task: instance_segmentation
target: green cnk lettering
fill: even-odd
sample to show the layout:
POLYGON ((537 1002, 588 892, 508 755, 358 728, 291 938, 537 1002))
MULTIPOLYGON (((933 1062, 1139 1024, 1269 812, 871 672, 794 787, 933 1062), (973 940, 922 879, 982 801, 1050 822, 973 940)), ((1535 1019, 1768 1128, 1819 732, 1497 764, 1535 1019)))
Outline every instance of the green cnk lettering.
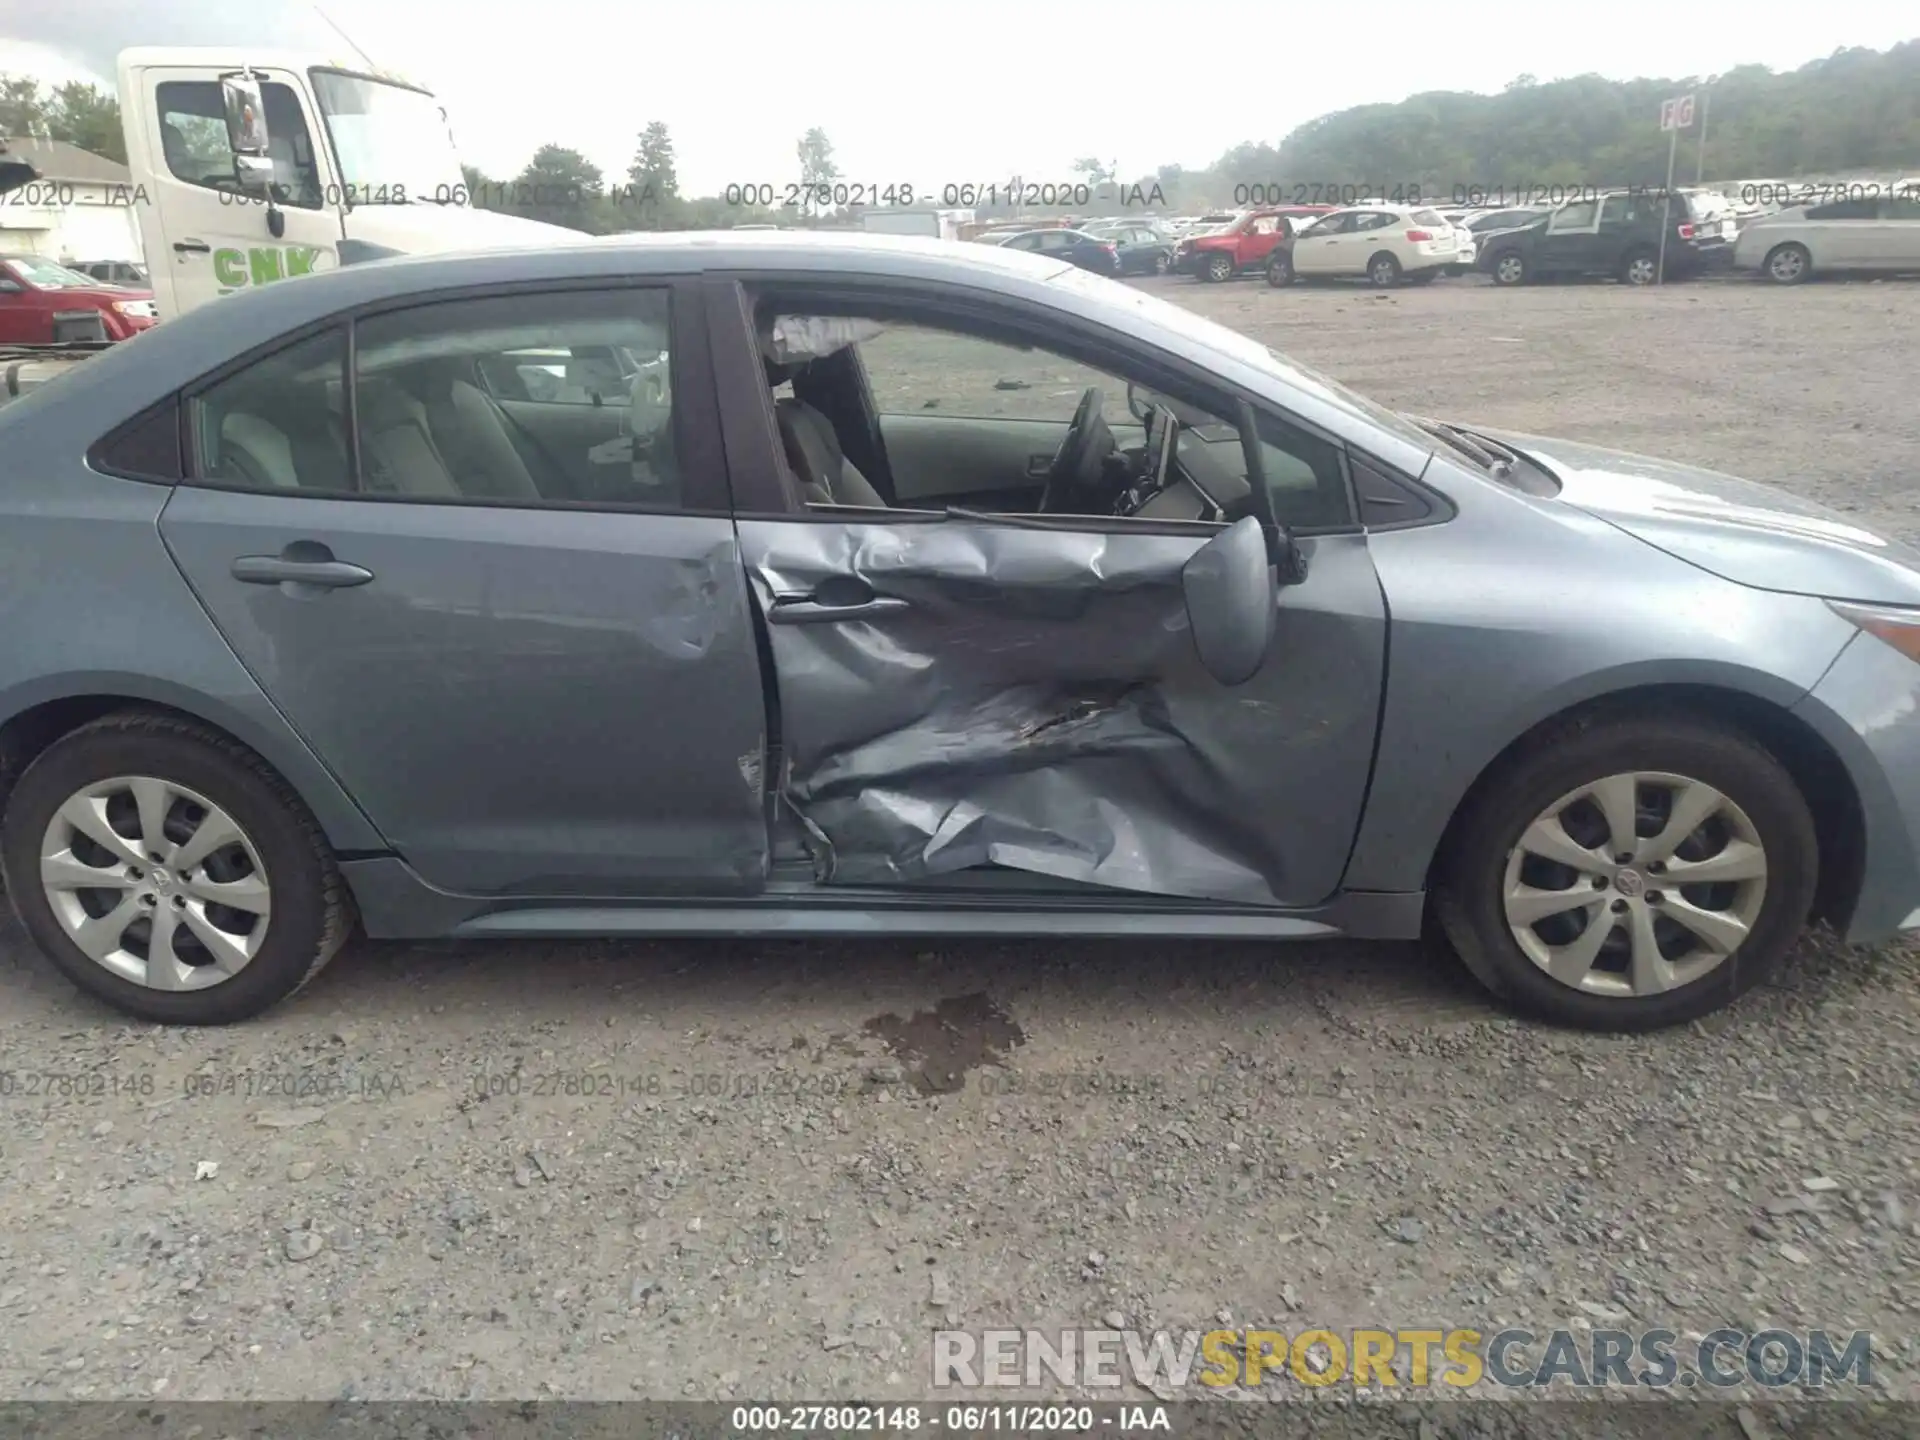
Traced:
POLYGON ((313 272, 321 252, 317 247, 288 246, 284 247, 258 247, 243 251, 236 248, 220 248, 213 253, 213 266, 217 283, 226 291, 270 283, 285 278, 306 275, 313 272))

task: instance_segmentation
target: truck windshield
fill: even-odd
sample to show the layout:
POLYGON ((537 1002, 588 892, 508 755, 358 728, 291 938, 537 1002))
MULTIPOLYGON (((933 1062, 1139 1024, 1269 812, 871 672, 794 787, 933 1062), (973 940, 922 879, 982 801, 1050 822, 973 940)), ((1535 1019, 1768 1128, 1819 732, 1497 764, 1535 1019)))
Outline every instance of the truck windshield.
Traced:
POLYGON ((99 288, 99 281, 55 263, 33 258, 18 258, 0 264, 0 271, 11 270, 15 277, 43 290, 79 288, 99 288))
POLYGON ((463 176, 443 112, 431 94, 400 85, 335 71, 313 70, 312 77, 319 106, 341 168, 349 199, 356 204, 454 203, 463 176))

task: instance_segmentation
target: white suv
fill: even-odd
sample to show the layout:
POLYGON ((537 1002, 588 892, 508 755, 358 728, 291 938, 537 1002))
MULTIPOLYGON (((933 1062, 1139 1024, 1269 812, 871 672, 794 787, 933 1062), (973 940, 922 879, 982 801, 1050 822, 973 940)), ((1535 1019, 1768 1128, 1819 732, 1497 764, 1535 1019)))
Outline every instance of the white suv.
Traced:
POLYGON ((1364 276, 1381 289, 1409 280, 1425 283, 1460 261, 1458 231, 1438 210, 1416 206, 1366 205, 1338 210, 1318 218, 1295 238, 1289 255, 1292 274, 1305 277, 1364 276))

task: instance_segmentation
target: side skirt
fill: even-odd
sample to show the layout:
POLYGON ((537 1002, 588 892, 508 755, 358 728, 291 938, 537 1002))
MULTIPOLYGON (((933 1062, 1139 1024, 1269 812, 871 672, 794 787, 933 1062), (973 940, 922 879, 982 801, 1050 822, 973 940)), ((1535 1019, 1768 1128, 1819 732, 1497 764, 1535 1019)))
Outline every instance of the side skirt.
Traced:
POLYGON ((354 893, 368 936, 381 939, 567 936, 883 936, 887 935, 1110 936, 1286 940, 1336 937, 1415 940, 1421 933, 1425 892, 1343 892, 1322 907, 1282 910, 1127 897, 1075 895, 1020 896, 777 885, 757 896, 615 901, 455 896, 432 888, 399 859, 390 856, 346 861, 340 867, 354 893))

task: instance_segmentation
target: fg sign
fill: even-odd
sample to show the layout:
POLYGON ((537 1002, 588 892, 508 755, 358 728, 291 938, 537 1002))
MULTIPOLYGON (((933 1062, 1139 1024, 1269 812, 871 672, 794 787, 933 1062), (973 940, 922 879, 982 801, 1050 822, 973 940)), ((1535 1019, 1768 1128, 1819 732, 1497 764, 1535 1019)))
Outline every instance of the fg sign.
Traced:
POLYGON ((1663 132, 1690 129, 1694 119, 1695 97, 1690 93, 1663 102, 1661 108, 1661 128, 1663 132))

